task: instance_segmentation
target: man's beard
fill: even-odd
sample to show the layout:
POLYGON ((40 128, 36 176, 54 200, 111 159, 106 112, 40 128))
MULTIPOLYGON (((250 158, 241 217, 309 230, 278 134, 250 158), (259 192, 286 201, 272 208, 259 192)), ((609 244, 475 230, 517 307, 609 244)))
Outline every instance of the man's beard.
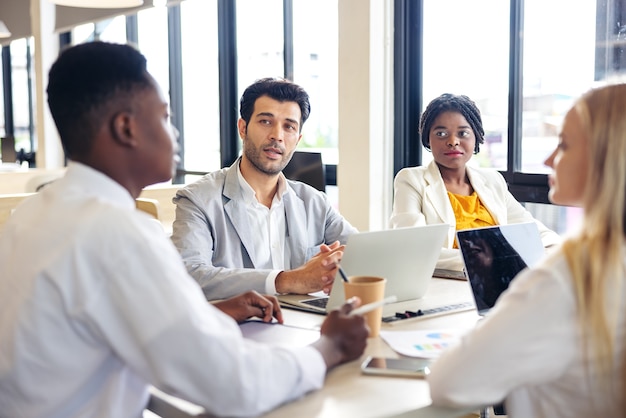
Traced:
POLYGON ((284 147, 278 146, 276 142, 272 142, 259 148, 255 148, 250 141, 245 141, 243 150, 244 154, 248 160, 258 171, 267 175, 275 175, 279 173, 284 169, 291 159, 293 152, 286 156, 284 147), (271 147, 279 149, 283 152, 282 159, 264 166, 262 160, 262 156, 263 148, 271 147))

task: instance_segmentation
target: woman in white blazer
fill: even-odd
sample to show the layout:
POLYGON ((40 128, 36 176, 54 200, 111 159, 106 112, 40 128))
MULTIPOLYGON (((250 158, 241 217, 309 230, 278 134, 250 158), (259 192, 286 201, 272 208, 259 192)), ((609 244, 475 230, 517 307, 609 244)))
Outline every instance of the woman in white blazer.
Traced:
POLYGON ((444 223, 451 225, 437 267, 459 271, 463 269, 462 259, 455 243, 455 234, 457 230, 473 227, 528 222, 537 222, 544 247, 549 247, 560 242, 560 237, 536 219, 512 196, 502 175, 497 170, 471 167, 467 164, 473 155, 479 152, 479 145, 484 142, 484 132, 480 112, 474 102, 466 96, 443 94, 429 103, 420 120, 420 134, 423 145, 433 153, 433 160, 429 165, 405 168, 398 172, 394 181, 394 202, 390 223, 392 228, 444 223))

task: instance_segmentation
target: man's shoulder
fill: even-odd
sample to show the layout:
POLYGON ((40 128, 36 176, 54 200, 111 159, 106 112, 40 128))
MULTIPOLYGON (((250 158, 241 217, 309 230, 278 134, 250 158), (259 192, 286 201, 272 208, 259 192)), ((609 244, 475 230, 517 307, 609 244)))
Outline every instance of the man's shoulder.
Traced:
POLYGON ((223 168, 206 174, 196 181, 185 186, 178 190, 177 196, 184 196, 188 197, 191 195, 200 195, 217 196, 221 195, 221 191, 223 188, 228 170, 228 168, 223 168), (220 190, 220 194, 215 194, 216 190, 220 190))
POLYGON ((303 200, 318 200, 321 202, 326 202, 326 195, 322 192, 307 184, 296 180, 292 180, 286 179, 288 187, 296 196, 303 200))

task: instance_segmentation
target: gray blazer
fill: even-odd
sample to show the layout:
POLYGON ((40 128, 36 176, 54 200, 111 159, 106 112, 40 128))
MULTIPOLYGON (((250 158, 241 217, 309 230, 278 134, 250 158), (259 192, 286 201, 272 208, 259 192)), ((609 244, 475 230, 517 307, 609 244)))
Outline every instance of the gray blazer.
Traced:
MULTIPOLYGON (((172 241, 179 251, 189 272, 201 286, 208 300, 227 298, 249 290, 254 290, 264 293, 266 279, 271 270, 256 268, 256 253, 253 247, 252 231, 248 223, 246 207, 242 199, 237 173, 238 159, 232 166, 206 175, 196 182, 179 190, 173 200, 176 205, 176 216, 173 226, 172 241)), ((348 236, 357 231, 331 205, 325 194, 301 182, 287 180, 287 193, 283 196, 286 215, 286 244, 290 254, 287 269, 297 268, 302 265, 319 251, 319 246, 324 243, 331 243, 337 240, 345 244, 348 236)))

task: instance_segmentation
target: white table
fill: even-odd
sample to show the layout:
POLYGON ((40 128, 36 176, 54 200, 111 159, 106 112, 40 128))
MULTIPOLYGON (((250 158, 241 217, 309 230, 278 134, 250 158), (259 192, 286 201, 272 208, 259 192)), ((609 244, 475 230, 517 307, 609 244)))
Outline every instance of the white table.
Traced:
MULTIPOLYGON (((368 355, 392 357, 400 357, 379 337, 369 339, 365 353, 361 359, 337 367, 328 373, 324 387, 318 391, 311 393, 296 401, 282 406, 265 415, 265 418, 320 417, 389 417, 393 416, 414 417, 443 418, 464 416, 470 411, 463 411, 432 407, 428 384, 423 379, 363 375, 360 370, 360 364, 368 355)), ((462 302, 472 301, 468 282, 445 279, 434 279, 427 293, 423 299, 398 303, 385 307, 384 316, 390 315, 397 311, 425 309, 462 302)), ((382 330, 455 329, 470 329, 474 327, 478 318, 475 309, 438 316, 407 319, 388 324, 383 323, 382 330)), ((299 327, 316 329, 323 322, 324 316, 287 309, 283 309, 286 324, 299 327)), ((199 407, 169 397, 169 400, 188 412, 190 416, 202 416, 199 407)))

